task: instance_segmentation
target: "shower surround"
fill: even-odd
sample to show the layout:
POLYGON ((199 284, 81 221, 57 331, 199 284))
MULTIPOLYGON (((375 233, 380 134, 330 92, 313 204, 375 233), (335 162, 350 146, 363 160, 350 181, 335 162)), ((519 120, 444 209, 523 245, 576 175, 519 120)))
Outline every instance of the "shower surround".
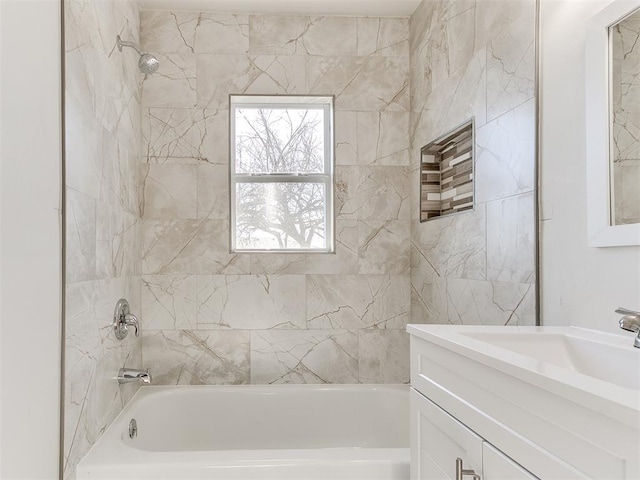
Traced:
POLYGON ((409 380, 407 323, 528 324, 535 323, 534 203, 535 127, 535 2, 531 0, 491 2, 462 0, 424 1, 410 19, 215 14, 171 11, 139 11, 136 3, 123 0, 65 0, 67 172, 67 234, 65 416, 65 479, 73 476, 76 465, 130 398, 136 387, 119 388, 113 378, 121 366, 150 368, 156 384, 403 383, 409 380), (228 129, 228 95, 234 93, 335 95, 336 185, 336 254, 229 254, 228 129), (472 212, 419 224, 419 148, 473 116, 476 124, 476 209, 472 212), (141 320, 142 342, 131 336, 118 343, 109 324, 118 298, 125 297, 141 320), (144 78, 139 74, 135 51, 117 52, 117 34, 159 57, 159 72, 144 78))
POLYGON ((411 323, 434 323, 508 325, 534 325, 536 318, 535 296, 536 270, 535 250, 536 238, 535 215, 536 113, 535 85, 536 71, 536 0, 464 1, 423 1, 411 18, 411 156, 413 160, 411 212, 411 323), (475 120, 475 211, 419 223, 420 201, 418 161, 423 146, 465 122, 473 116, 475 120))
POLYGON ((168 11, 142 11, 141 16, 141 42, 143 50, 157 54, 161 64, 158 74, 144 79, 142 99, 142 195, 142 303, 143 363, 152 367, 156 384, 274 383, 402 383, 408 381, 408 339, 404 329, 409 320, 409 191, 409 19, 401 18, 320 17, 216 14, 168 11), (336 254, 229 254, 229 94, 272 94, 335 95, 336 180, 336 254))
POLYGON ((123 341, 118 341, 110 324, 118 298, 128 298, 133 313, 140 312, 140 261, 138 233, 139 213, 138 181, 140 138, 140 101, 141 81, 135 56, 116 50, 116 34, 137 41, 139 32, 139 11, 136 1, 64 0, 65 71, 66 225, 64 438, 64 478, 73 477, 76 465, 134 394, 137 386, 120 387, 114 379, 120 367, 141 367, 141 339, 130 335, 123 341))

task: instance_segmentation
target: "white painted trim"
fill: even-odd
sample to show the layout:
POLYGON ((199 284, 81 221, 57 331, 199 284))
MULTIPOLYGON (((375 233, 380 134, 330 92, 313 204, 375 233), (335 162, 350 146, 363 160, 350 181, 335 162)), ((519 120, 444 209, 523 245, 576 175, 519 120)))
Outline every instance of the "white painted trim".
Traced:
POLYGON ((354 16, 409 17, 420 4, 420 0, 141 0, 141 6, 142 10, 168 10, 218 12, 279 14, 301 15, 354 16))
POLYGON ((585 62, 586 140, 588 245, 595 247, 625 246, 640 245, 640 224, 612 226, 610 218, 610 159, 609 138, 610 120, 609 97, 609 27, 619 21, 640 6, 640 0, 616 0, 588 21, 586 35, 585 62))

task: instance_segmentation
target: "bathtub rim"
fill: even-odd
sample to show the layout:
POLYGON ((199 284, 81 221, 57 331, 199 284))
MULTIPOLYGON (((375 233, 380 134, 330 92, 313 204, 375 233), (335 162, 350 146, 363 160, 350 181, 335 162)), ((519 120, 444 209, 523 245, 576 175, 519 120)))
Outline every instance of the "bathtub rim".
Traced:
POLYGON ((133 467, 146 464, 158 464, 170 466, 180 464, 187 467, 193 464, 212 466, 231 466, 239 463, 245 466, 276 466, 292 461, 311 466, 326 462, 329 459, 345 464, 356 462, 375 462, 382 457, 387 461, 401 462, 407 459, 409 447, 387 448, 329 447, 325 448, 303 449, 217 450, 209 451, 151 451, 138 449, 127 444, 122 438, 127 428, 132 409, 149 397, 170 395, 185 391, 211 390, 226 391, 242 390, 247 391, 309 390, 314 391, 386 391, 406 395, 408 404, 410 384, 289 384, 263 385, 243 384, 241 385, 150 385, 141 387, 114 419, 101 436, 78 463, 76 470, 79 473, 91 467, 103 469, 133 467))

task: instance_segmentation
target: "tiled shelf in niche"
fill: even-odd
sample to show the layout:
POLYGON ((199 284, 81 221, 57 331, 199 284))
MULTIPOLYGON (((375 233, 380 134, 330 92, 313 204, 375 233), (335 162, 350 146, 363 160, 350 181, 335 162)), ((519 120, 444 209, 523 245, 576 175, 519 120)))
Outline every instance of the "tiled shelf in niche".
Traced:
POLYGON ((420 221, 422 222, 457 213, 473 210, 474 204, 474 123, 472 119, 461 126, 424 146, 421 150, 420 179, 420 221))

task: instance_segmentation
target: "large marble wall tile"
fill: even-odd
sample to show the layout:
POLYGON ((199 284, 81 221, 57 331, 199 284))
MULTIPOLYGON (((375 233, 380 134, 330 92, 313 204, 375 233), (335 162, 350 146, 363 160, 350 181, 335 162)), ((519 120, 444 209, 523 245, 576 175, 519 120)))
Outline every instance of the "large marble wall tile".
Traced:
POLYGON ((90 106, 79 104, 74 98, 69 98, 65 105, 65 126, 66 172, 66 186, 98 200, 102 181, 103 161, 102 151, 103 131, 104 127, 90 110, 90 106))
POLYGON ((248 330, 282 328, 305 328, 305 277, 301 275, 204 275, 198 277, 198 310, 197 319, 199 328, 227 328, 248 330))
MULTIPOLYGON (((535 0, 499 0, 493 1, 455 0, 443 2, 422 1, 412 16, 410 26, 411 94, 410 143, 411 158, 418 158, 421 147, 473 117, 476 131, 475 174, 476 184, 475 211, 424 223, 413 220, 411 231, 411 322, 441 323, 535 324, 535 292, 533 266, 534 230, 526 225, 532 222, 535 209, 532 201, 535 142, 535 117, 533 85, 535 32, 535 0)), ((420 192, 416 181, 410 188, 412 218, 417 218, 420 207, 420 192)), ((419 174, 415 165, 412 170, 414 177, 419 174)))
POLYGON ((354 17, 347 17, 325 16, 323 17, 311 17, 302 37, 300 39, 304 53, 311 55, 320 55, 324 56, 335 55, 342 55, 349 56, 358 54, 359 41, 358 30, 358 19, 354 17))
POLYGON ((417 323, 438 324, 447 323, 448 316, 447 279, 443 277, 428 277, 412 274, 411 279, 411 323, 417 323))
POLYGON ((199 106, 216 109, 228 109, 229 94, 237 94, 305 94, 305 82, 306 75, 304 57, 300 56, 253 55, 199 54, 197 60, 198 91, 197 96, 199 106))
POLYGON ((454 73, 463 68, 470 62, 473 56, 475 48, 475 9, 466 9, 447 20, 447 33, 449 64, 449 72, 454 73))
POLYGON ((96 203, 94 199, 67 187, 66 207, 67 211, 66 232, 66 247, 68 252, 73 252, 66 258, 66 283, 72 283, 96 279, 96 203))
MULTIPOLYGON (((124 100, 124 110, 120 116, 115 126, 114 130, 106 130, 114 137, 110 141, 118 145, 118 152, 125 151, 132 159, 134 157, 136 164, 139 160, 141 129, 141 113, 142 109, 140 91, 132 91, 130 96, 124 100)), ((126 92, 130 87, 126 87, 126 92)), ((123 94, 128 96, 128 93, 123 94)))
MULTIPOLYGON (((66 289, 66 321, 65 354, 65 415, 64 444, 65 456, 68 456, 72 446, 76 440, 76 431, 90 384, 95 370, 95 364, 102 351, 99 328, 96 322, 95 302, 96 294, 96 285, 94 281, 69 284, 66 289)), ((82 442, 83 435, 77 435, 77 441, 82 442)), ((79 450, 84 450, 78 446, 79 450)))
POLYGON ((140 13, 140 45, 142 50, 153 54, 157 52, 168 53, 195 53, 196 29, 199 25, 200 15, 194 12, 143 10, 140 13))
POLYGON ((206 220, 147 220, 142 223, 142 271, 146 274, 219 274, 223 273, 232 274, 245 273, 249 271, 249 257, 245 255, 236 255, 229 252, 229 226, 228 221, 206 220))
POLYGON ((251 62, 247 55, 198 54, 197 59, 197 78, 199 79, 197 93, 197 100, 198 106, 216 109, 228 108, 228 95, 233 94, 243 94, 259 74, 257 66, 251 62))
POLYGON ((99 201, 96 206, 96 278, 112 278, 135 274, 139 255, 137 250, 138 222, 138 217, 99 201))
POLYGON ((510 111, 476 131, 476 157, 475 168, 476 190, 476 202, 481 203, 517 194, 533 191, 534 187, 535 157, 535 102, 533 99, 510 111))
MULTIPOLYGON (((531 15, 531 9, 535 7, 536 0, 493 0, 491 1, 476 1, 476 43, 480 46, 484 46, 500 35, 506 30, 510 28, 520 17, 531 15)), ((531 16, 531 22, 535 22, 531 16)))
POLYGON ((249 19, 248 15, 236 14, 222 14, 203 12, 199 14, 199 20, 198 27, 196 31, 196 44, 195 49, 196 53, 246 53, 249 48, 249 19))
POLYGON ((428 249, 423 248, 419 235, 416 234, 422 227, 419 220, 412 220, 411 225, 410 263, 410 270, 412 275, 417 275, 423 277, 430 278, 440 277, 440 273, 434 264, 431 263, 430 255, 428 255, 428 249))
POLYGON ((480 324, 485 325, 535 325, 535 286, 531 284, 510 283, 451 279, 447 280, 447 292, 448 302, 447 311, 449 323, 468 325, 480 324))
POLYGON ((381 111, 409 111, 409 98, 408 59, 401 57, 379 57, 375 56, 361 57, 305 56, 307 87, 308 93, 321 95, 332 94, 336 97, 335 104, 336 110, 381 111))
POLYGON ((492 202, 487 203, 487 279, 494 281, 522 283, 535 283, 535 216, 534 193, 529 193, 492 202))
POLYGON ((197 281, 195 276, 187 275, 167 275, 157 276, 147 275, 142 277, 142 307, 140 319, 143 331, 160 330, 194 330, 197 326, 197 281))
POLYGON ((114 378, 119 368, 126 365, 135 368, 140 367, 139 339, 132 336, 121 342, 116 340, 111 325, 114 305, 118 298, 132 298, 132 308, 140 308, 137 298, 131 297, 133 282, 125 278, 71 284, 67 286, 66 304, 67 308, 65 350, 65 394, 67 399, 65 425, 65 476, 71 476, 78 461, 97 440, 123 407, 125 401, 138 386, 133 384, 129 389, 119 387, 114 378))
POLYGON ((391 330, 363 329, 358 331, 359 379, 360 383, 370 384, 379 383, 392 383, 397 384, 410 382, 409 361, 409 335, 403 330, 391 330))
POLYGON ((358 336, 356 332, 344 330, 276 330, 262 331, 256 330, 251 332, 251 384, 304 383, 358 383, 358 336))
POLYGON ((249 59, 255 72, 255 77, 243 92, 236 93, 257 94, 306 94, 305 88, 306 80, 305 61, 303 56, 250 55, 249 59))
POLYGON ((409 112, 358 112, 357 117, 357 150, 358 164, 363 165, 409 165, 409 112))
POLYGON ((124 40, 139 42, 139 7, 136 2, 80 0, 65 0, 65 112, 66 134, 65 143, 67 163, 65 183, 67 195, 66 255, 65 341, 66 369, 65 374, 64 479, 73 478, 77 464, 135 392, 137 385, 119 387, 115 379, 118 369, 126 365, 135 368, 140 367, 141 342, 132 335, 122 342, 116 340, 111 325, 115 303, 120 298, 129 298, 134 312, 140 313, 139 280, 136 276, 140 270, 138 223, 139 218, 138 171, 140 140, 141 77, 137 65, 137 55, 129 48, 120 53, 116 47, 116 35, 120 34, 124 40))
POLYGON ((358 227, 359 261, 359 274, 377 274, 408 275, 410 271, 410 222, 405 220, 392 220, 380 221, 371 220, 359 222, 358 227))
POLYGON ((460 278, 482 280, 486 279, 486 214, 484 205, 476 205, 474 211, 461 213, 447 217, 442 217, 416 225, 412 235, 413 244, 421 251, 419 255, 413 254, 412 273, 425 276, 431 276, 433 271, 439 277, 460 278))
POLYGON ((525 2, 526 8, 519 18, 503 33, 492 40, 487 47, 487 119, 490 121, 528 100, 534 97, 535 89, 535 2, 525 2))
POLYGON ((68 0, 65 5, 65 87, 67 96, 90 108, 105 128, 113 131, 130 101, 130 97, 138 95, 139 78, 137 62, 131 54, 121 54, 116 47, 116 35, 119 34, 134 41, 138 40, 138 24, 124 17, 124 9, 119 9, 114 2, 82 2, 74 0, 68 0))
POLYGON ((282 54, 289 55, 299 53, 304 53, 302 49, 301 40, 306 30, 309 26, 310 21, 309 17, 297 16, 257 15, 250 15, 249 20, 249 39, 250 51, 257 54, 282 54))
POLYGON ((103 133, 102 143, 102 177, 99 189, 99 203, 113 207, 139 218, 139 170, 138 141, 133 145, 126 145, 115 136, 105 129, 103 133))
POLYGON ((357 55, 364 56, 374 55, 379 56, 401 56, 408 57, 409 53, 409 19, 405 18, 389 18, 357 17, 358 36, 357 55))
POLYGON ((334 129, 335 145, 335 165, 357 165, 359 153, 358 146, 358 112, 340 111, 335 113, 335 125, 334 129))
POLYGON ((144 110, 142 117, 142 153, 148 163, 196 163, 227 164, 229 139, 228 130, 228 110, 179 109, 150 108, 144 110))
POLYGON ((143 358, 144 365, 151 365, 155 383, 162 385, 200 385, 223 384, 249 384, 250 333, 245 331, 206 331, 166 330, 157 332, 143 332, 144 349, 143 358))
POLYGON ((307 279, 306 327, 310 329, 340 329, 377 328, 384 329, 395 328, 404 329, 409 319, 409 276, 371 275, 310 275, 307 279))
POLYGON ((394 219, 409 220, 409 167, 377 166, 368 167, 360 166, 337 166, 335 175, 336 195, 336 203, 335 208, 338 219, 356 219, 360 220, 371 219, 394 219))
POLYGON ((197 165, 151 164, 143 166, 143 192, 141 200, 141 214, 144 219, 195 219, 197 215, 197 207, 198 203, 197 194, 197 165))
POLYGON ((354 220, 336 220, 335 225, 336 249, 335 253, 283 254, 260 253, 251 255, 251 273, 258 274, 351 274, 358 273, 358 222, 354 220))
POLYGON ((468 65, 436 88, 424 99, 424 109, 417 109, 418 115, 412 129, 415 147, 423 146, 462 124, 473 117, 476 129, 486 123, 486 51, 482 50, 474 55, 468 65))
POLYGON ((322 17, 284 16, 251 15, 249 20, 250 24, 250 52, 264 54, 276 54, 331 55, 356 55, 358 50, 358 26, 356 17, 336 17, 330 16, 322 17))
POLYGON ((151 75, 146 75, 143 83, 142 94, 142 105, 148 107, 165 107, 188 108, 194 107, 197 103, 196 78, 196 55, 192 53, 156 53, 160 65, 157 72, 151 75))
POLYGON ((225 165, 212 165, 206 164, 197 166, 197 214, 198 218, 218 219, 225 220, 229 218, 229 168, 225 165))

